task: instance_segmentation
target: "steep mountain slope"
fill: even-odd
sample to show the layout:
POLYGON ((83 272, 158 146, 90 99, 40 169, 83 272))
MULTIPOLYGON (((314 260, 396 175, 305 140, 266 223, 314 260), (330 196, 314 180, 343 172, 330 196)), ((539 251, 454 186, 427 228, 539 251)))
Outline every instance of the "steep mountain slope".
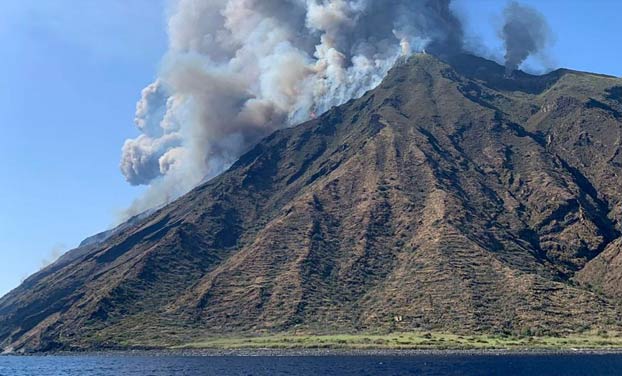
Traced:
POLYGON ((622 157, 619 152, 622 129, 622 79, 561 69, 539 77, 517 72, 513 78, 504 77, 503 66, 465 54, 444 62, 430 55, 417 55, 394 68, 379 87, 301 126, 276 132, 241 158, 230 170, 139 222, 37 273, 0 300, 0 345, 10 350, 40 350, 180 343, 213 334, 293 330, 324 331, 439 329, 459 332, 488 331, 560 332, 620 325, 616 299, 622 295, 620 263, 622 157))

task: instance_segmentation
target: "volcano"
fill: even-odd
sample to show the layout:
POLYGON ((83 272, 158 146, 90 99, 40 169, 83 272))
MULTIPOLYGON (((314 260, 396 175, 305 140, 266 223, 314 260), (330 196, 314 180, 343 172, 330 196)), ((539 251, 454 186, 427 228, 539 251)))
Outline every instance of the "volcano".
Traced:
POLYGON ((208 336, 287 332, 340 333, 379 331, 439 330, 457 333, 568 333, 584 329, 620 328, 619 301, 622 296, 622 152, 622 80, 611 76, 561 69, 537 76, 518 71, 508 78, 502 65, 466 54, 441 59, 424 53, 397 64, 378 87, 299 126, 274 132, 239 159, 230 169, 170 204, 88 242, 32 276, 0 300, 0 346, 8 351, 36 351, 92 349, 181 344, 208 336))

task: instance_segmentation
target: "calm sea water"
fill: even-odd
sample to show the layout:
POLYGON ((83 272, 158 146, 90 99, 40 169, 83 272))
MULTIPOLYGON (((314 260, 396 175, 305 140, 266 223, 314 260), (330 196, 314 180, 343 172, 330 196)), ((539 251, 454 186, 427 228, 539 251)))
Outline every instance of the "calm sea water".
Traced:
POLYGON ((256 356, 251 357, 225 356, 208 357, 192 356, 124 356, 118 355, 26 357, 0 357, 0 375, 5 376, 45 375, 80 376, 158 376, 249 375, 404 375, 622 375, 622 355, 609 355, 602 355, 439 355, 389 356, 342 356, 278 357, 256 356))

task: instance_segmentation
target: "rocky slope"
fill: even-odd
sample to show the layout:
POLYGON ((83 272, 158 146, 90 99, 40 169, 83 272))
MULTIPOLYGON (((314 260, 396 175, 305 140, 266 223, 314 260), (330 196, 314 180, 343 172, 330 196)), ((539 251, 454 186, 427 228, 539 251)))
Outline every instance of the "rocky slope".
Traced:
POLYGON ((560 332, 620 326, 618 300, 622 296, 621 239, 622 222, 622 157, 619 144, 622 132, 622 79, 561 69, 539 77, 518 72, 511 78, 504 77, 504 68, 490 61, 463 54, 446 62, 422 53, 395 67, 379 87, 305 124, 274 133, 241 158, 230 170, 167 206, 99 243, 92 243, 27 279, 22 286, 0 299, 0 346, 8 350, 40 350, 175 344, 211 335, 288 331, 328 332, 431 329, 459 332, 560 332))

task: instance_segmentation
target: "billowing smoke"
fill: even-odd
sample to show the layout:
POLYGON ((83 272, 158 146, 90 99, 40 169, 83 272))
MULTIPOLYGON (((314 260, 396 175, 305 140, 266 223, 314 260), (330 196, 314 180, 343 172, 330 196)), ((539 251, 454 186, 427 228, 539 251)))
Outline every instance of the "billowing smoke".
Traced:
POLYGON ((539 53, 546 47, 550 40, 552 33, 543 15, 534 9, 517 3, 512 1, 504 10, 504 25, 500 33, 506 47, 505 60, 506 72, 508 75, 517 69, 524 60, 531 55, 539 53))
POLYGON ((141 133, 137 138, 125 141, 120 169, 131 184, 151 186, 145 196, 136 202, 127 215, 164 203, 187 191, 202 181, 221 172, 260 139, 277 129, 293 125, 310 118, 363 93, 378 84, 399 57, 424 48, 436 54, 451 54, 462 49, 462 26, 450 9, 450 0, 176 0, 168 22, 169 47, 159 79, 143 90, 136 112, 136 124, 141 133))

